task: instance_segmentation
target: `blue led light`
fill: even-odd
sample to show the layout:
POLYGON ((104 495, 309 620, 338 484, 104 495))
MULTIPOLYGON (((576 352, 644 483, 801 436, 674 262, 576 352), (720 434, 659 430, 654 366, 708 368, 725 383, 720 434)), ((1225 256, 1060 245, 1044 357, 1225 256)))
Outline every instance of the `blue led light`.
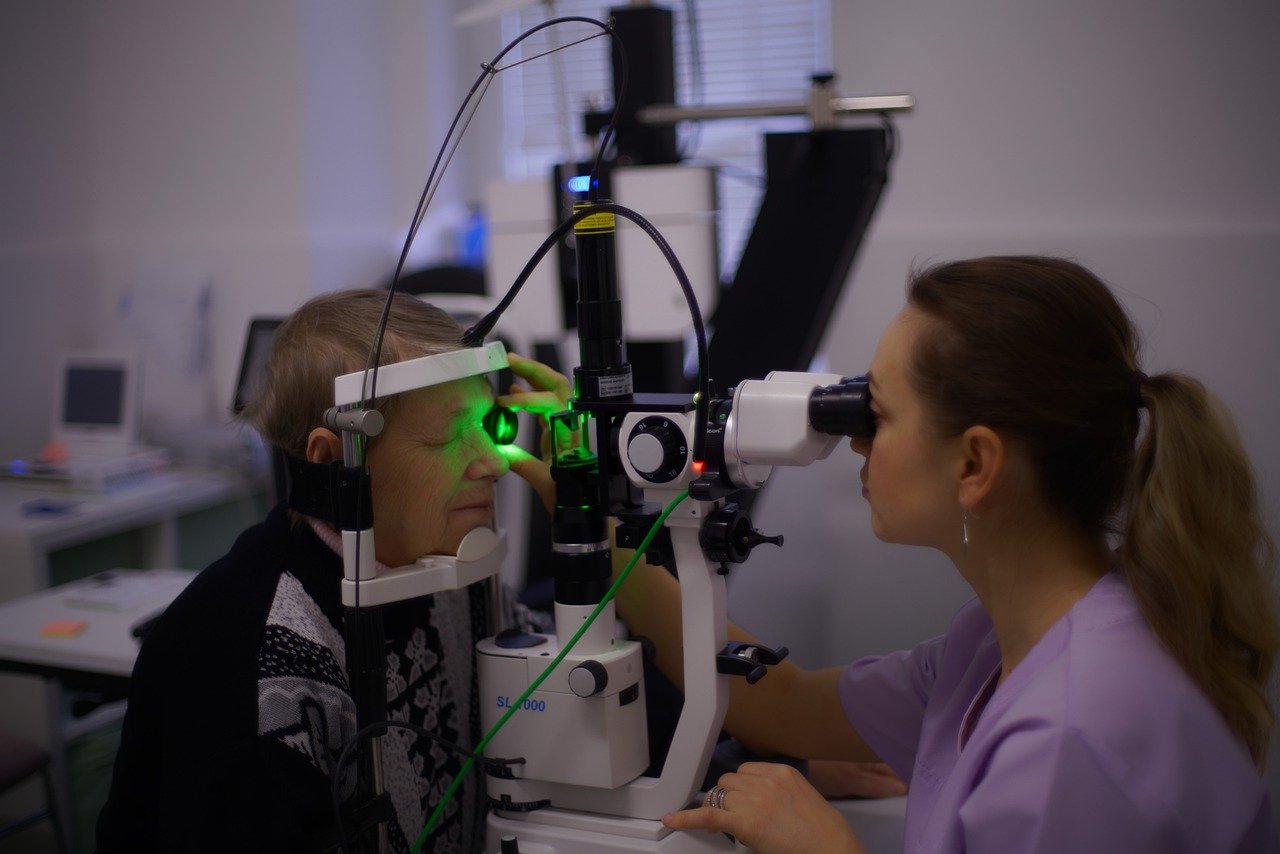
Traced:
POLYGON ((9 469, 12 474, 19 475, 27 474, 27 464, 25 460, 19 459, 12 459, 9 464, 9 469))
POLYGON ((570 191, 582 193, 588 191, 590 187, 590 175, 579 175, 570 178, 567 182, 567 187, 570 191))

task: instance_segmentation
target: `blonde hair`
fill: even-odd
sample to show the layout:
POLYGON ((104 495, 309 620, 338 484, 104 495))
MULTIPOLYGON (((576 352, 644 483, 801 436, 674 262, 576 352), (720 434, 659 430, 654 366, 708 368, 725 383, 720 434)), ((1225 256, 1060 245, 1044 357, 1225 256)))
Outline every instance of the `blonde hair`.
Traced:
POLYGON ((1271 583, 1275 549, 1261 522, 1253 472, 1228 413, 1193 379, 1173 372, 1146 378, 1137 372, 1138 340, 1130 320, 1109 289, 1089 271, 1067 260, 1037 257, 993 257, 943 264, 916 274, 909 285, 909 303, 929 315, 933 328, 913 352, 910 377, 943 435, 957 435, 976 423, 1009 432, 1029 451, 1046 501, 1086 535, 1121 532, 1120 563, 1144 617, 1160 642, 1217 709, 1261 769, 1275 717, 1265 691, 1280 639, 1271 583), (1147 411, 1145 432, 1140 406, 1147 411))
MULTIPOLYGON (((334 378, 360 370, 367 366, 376 329, 388 294, 381 290, 350 290, 318 296, 301 306, 276 332, 272 353, 265 367, 257 395, 241 415, 254 426, 267 443, 294 457, 305 457, 309 431, 321 425, 323 413, 334 404, 334 378)), ((414 297, 396 293, 392 303, 379 361, 380 365, 462 348, 463 329, 447 313, 414 297)), ((389 419, 395 408, 395 398, 377 400, 374 405, 389 419)))
POLYGON ((1138 448, 1126 496, 1127 518, 1121 555, 1133 592, 1155 634, 1223 715, 1229 727, 1246 742, 1259 769, 1264 766, 1274 714, 1265 691, 1280 639, 1274 612, 1271 575, 1275 547, 1259 519, 1258 496, 1251 468, 1231 416, 1197 379, 1173 372, 1148 378, 1141 386, 1149 422, 1138 448))

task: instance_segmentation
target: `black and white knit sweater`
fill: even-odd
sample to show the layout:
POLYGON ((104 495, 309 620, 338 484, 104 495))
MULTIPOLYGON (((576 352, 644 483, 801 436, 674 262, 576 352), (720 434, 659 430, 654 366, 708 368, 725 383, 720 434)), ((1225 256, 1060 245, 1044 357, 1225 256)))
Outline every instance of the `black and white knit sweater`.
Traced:
MULTIPOLYGON (((316 851, 333 827, 329 784, 340 753, 355 732, 355 706, 348 689, 339 587, 341 561, 326 530, 293 524, 279 507, 261 524, 244 532, 227 555, 202 572, 149 631, 137 663, 110 795, 97 826, 99 851, 316 851)), ((480 733, 473 646, 487 629, 485 598, 477 586, 385 607, 389 717, 414 723, 466 748, 476 743, 480 733)), ((383 741, 384 781, 396 813, 388 832, 394 850, 408 851, 463 759, 402 728, 393 728, 383 741)), ((424 851, 469 852, 482 848, 485 813, 482 782, 474 772, 456 795, 424 851)), ((342 787, 349 791, 353 775, 347 766, 342 787)))

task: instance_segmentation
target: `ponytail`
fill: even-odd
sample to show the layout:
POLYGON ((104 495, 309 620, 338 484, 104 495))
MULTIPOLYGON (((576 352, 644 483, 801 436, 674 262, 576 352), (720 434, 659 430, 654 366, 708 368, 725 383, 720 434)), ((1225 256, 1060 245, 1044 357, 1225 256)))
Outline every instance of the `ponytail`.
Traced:
POLYGON ((1141 612, 1161 642, 1223 716, 1231 731, 1243 740, 1260 770, 1264 765, 1274 715, 1265 692, 1280 639, 1273 603, 1272 572, 1275 548, 1259 518, 1259 502, 1252 470, 1233 422, 1223 406, 1196 380, 1174 372, 1146 378, 1140 388, 1148 425, 1139 443, 1125 498, 1127 517, 1121 554, 1123 568, 1141 612))

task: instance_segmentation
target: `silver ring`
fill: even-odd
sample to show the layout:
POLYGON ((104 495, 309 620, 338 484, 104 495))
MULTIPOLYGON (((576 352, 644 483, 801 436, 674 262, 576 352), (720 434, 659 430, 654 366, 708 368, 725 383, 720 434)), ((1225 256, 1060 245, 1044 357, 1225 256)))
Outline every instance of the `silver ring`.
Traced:
POLYGON ((717 785, 707 792, 704 802, 704 806, 717 809, 724 809, 724 801, 727 791, 725 787, 717 785))
POLYGON ((553 553, 561 554, 576 555, 594 554, 600 552, 608 551, 610 548, 610 541, 605 540, 595 543, 552 543, 552 549, 553 553))

